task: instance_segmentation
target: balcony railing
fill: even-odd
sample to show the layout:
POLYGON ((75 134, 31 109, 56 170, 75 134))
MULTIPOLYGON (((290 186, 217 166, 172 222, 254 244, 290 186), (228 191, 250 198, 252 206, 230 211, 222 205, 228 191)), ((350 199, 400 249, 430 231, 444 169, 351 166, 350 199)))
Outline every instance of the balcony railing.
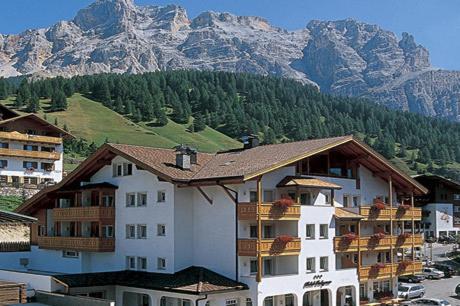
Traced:
MULTIPOLYGON (((349 240, 344 236, 334 237, 334 248, 335 252, 354 252, 358 251, 358 240, 361 251, 370 251, 377 250, 390 249, 391 246, 396 247, 412 247, 412 236, 410 233, 407 237, 403 235, 397 236, 386 236, 380 239, 375 237, 369 236, 362 236, 353 240, 349 240)), ((423 239, 421 234, 414 234, 414 246, 421 246, 423 243, 423 239)))
POLYGON ((422 217, 422 212, 421 208, 414 208, 404 209, 399 207, 395 207, 391 208, 391 207, 387 205, 382 209, 377 209, 371 206, 361 206, 359 214, 363 216, 365 220, 377 220, 388 221, 392 219, 395 220, 412 220, 412 212, 414 216, 414 219, 420 221, 422 217))
POLYGON ((58 137, 35 135, 23 134, 16 131, 12 132, 6 132, 0 131, 0 139, 6 140, 10 140, 24 142, 31 142, 38 143, 53 144, 58 145, 62 143, 62 139, 58 137))
POLYGON ((397 276, 411 274, 417 274, 422 272, 422 262, 400 262, 402 263, 386 264, 382 264, 381 268, 377 264, 372 266, 362 266, 359 270, 359 275, 360 281, 371 279, 379 279, 390 278, 393 274, 393 276, 397 276))
POLYGON ((59 160, 62 153, 56 152, 37 151, 33 151, 14 149, 4 148, 0 148, 0 156, 15 157, 22 157, 36 159, 55 160, 59 160))
POLYGON ((38 244, 39 248, 45 249, 64 250, 85 251, 90 252, 114 252, 115 248, 115 238, 74 237, 47 237, 39 236, 38 239, 38 244))
MULTIPOLYGON (((277 206, 273 203, 263 203, 261 206, 261 220, 300 220, 300 205, 296 204, 293 205, 284 209, 277 206)), ((238 203, 238 220, 244 220, 253 221, 257 220, 257 203, 238 203)))
POLYGON ((105 219, 109 219, 113 220, 115 217, 115 207, 106 207, 92 206, 90 207, 80 207, 58 208, 54 208, 52 211, 54 221, 95 221, 105 219))
MULTIPOLYGON (((300 255, 301 243, 300 238, 294 238, 288 242, 283 242, 276 239, 261 239, 260 249, 262 256, 270 256, 293 255, 300 255)), ((257 239, 238 239, 238 252, 239 256, 257 256, 258 246, 257 239)))

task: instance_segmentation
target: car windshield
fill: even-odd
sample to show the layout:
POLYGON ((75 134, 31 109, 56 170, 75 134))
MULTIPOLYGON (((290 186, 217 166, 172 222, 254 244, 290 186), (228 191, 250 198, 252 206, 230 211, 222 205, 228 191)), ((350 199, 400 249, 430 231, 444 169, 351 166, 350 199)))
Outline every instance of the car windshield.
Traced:
POLYGON ((409 289, 409 287, 399 286, 398 289, 398 291, 403 292, 407 292, 409 289))
POLYGON ((440 301, 441 305, 450 305, 450 303, 449 302, 445 300, 442 300, 440 301))

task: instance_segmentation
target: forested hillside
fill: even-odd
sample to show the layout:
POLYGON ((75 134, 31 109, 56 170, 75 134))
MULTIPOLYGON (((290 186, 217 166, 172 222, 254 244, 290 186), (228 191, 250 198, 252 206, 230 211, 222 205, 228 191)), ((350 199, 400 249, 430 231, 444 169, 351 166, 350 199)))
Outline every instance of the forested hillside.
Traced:
POLYGON ((391 110, 357 98, 335 97, 318 92, 316 88, 298 83, 292 80, 243 74, 189 71, 147 73, 140 75, 123 75, 109 74, 75 77, 71 79, 57 78, 13 84, 7 80, 0 80, 0 99, 10 98, 16 108, 30 112, 38 112, 42 105, 39 100, 50 99, 45 111, 49 113, 66 110, 68 105, 67 98, 77 93, 100 103, 139 125, 159 127, 166 125, 170 119, 179 124, 187 124, 191 133, 202 131, 207 126, 234 138, 248 132, 259 134, 265 143, 269 143, 352 134, 358 135, 387 157, 405 167, 408 172, 436 172, 458 178, 460 155, 460 124, 410 113, 391 110))

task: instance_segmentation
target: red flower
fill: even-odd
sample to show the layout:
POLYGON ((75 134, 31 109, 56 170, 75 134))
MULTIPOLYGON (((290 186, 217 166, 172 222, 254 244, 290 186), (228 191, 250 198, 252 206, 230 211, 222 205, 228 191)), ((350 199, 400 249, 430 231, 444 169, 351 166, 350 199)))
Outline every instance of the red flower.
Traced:
POLYGON ((293 241, 294 238, 292 236, 286 235, 282 235, 278 236, 275 240, 275 242, 281 243, 282 244, 286 244, 292 241, 293 241))
POLYGON ((348 233, 344 235, 343 236, 343 237, 345 240, 350 242, 356 239, 357 239, 357 235, 355 233, 349 232, 351 233, 348 233))
POLYGON ((382 232, 378 232, 380 233, 376 233, 372 235, 372 238, 376 239, 380 239, 378 240, 385 238, 385 234, 382 232))
POLYGON ((398 236, 402 239, 405 239, 410 237, 410 234, 406 232, 404 233, 402 233, 398 236))
POLYGON ((383 268, 386 266, 382 263, 377 263, 371 266, 373 267, 370 268, 378 270, 383 268))
POLYGON ((402 204, 398 206, 398 209, 404 210, 408 210, 412 207, 411 206, 406 204, 402 204))
POLYGON ((290 207, 294 204, 294 201, 289 197, 283 197, 275 202, 274 201, 274 205, 284 210, 285 210, 290 207))

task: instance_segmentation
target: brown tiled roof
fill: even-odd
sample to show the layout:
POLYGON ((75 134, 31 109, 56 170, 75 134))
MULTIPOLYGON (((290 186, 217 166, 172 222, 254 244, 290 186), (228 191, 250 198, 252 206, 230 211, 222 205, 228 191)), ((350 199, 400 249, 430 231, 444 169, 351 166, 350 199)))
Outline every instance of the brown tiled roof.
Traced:
POLYGON ((362 219, 363 217, 361 215, 346 209, 347 208, 336 207, 335 210, 335 217, 339 219, 362 219))
POLYGON ((144 272, 138 271, 122 271, 95 273, 76 274, 58 275, 53 277, 66 284, 70 287, 87 287, 107 285, 118 285, 139 288, 198 295, 203 294, 209 294, 221 292, 244 290, 248 289, 247 285, 233 280, 205 268, 193 266, 172 274, 144 272))
POLYGON ((284 187, 295 186, 316 188, 331 189, 341 189, 343 188, 339 185, 329 182, 321 180, 316 178, 300 177, 287 176, 279 183, 278 183, 277 187, 284 187))
POLYGON ((127 157, 131 157, 149 167, 150 169, 165 175, 174 180, 188 180, 193 178, 203 167, 206 164, 213 158, 213 154, 201 153, 197 153, 197 164, 191 165, 191 170, 184 170, 176 166, 176 154, 174 149, 165 149, 131 145, 121 144, 107 144, 118 153, 127 157))
POLYGON ((64 138, 73 138, 75 137, 68 132, 63 129, 62 129, 57 126, 52 124, 38 116, 34 114, 22 114, 24 115, 20 115, 4 120, 0 120, 0 126, 10 122, 15 121, 27 119, 31 119, 40 122, 40 123, 53 129, 64 135, 64 138))

